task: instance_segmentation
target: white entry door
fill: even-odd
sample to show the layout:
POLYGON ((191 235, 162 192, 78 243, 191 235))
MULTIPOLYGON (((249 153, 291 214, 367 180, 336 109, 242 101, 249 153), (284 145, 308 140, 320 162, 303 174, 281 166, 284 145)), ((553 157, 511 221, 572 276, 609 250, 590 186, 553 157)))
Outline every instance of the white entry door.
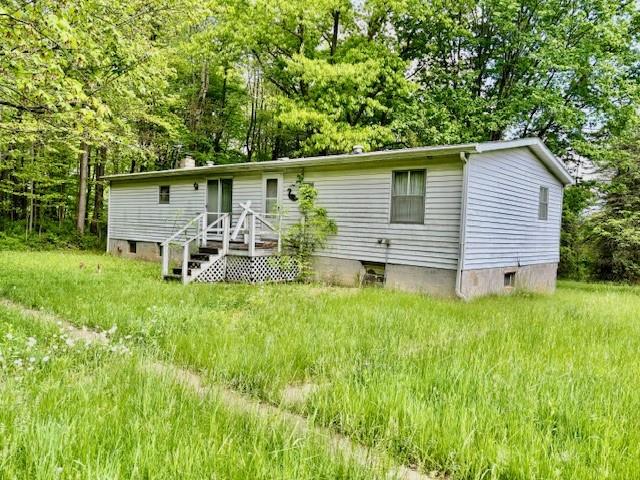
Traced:
POLYGON ((263 174, 263 213, 268 214, 274 214, 278 213, 278 209, 282 202, 283 176, 282 174, 263 174))

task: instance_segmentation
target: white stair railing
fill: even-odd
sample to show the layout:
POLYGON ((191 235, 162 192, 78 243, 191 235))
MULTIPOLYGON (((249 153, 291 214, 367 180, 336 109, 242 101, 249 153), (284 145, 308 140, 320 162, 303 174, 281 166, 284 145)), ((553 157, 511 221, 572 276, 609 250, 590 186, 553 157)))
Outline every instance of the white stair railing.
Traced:
POLYGON ((281 253, 281 230, 282 216, 278 214, 264 214, 258 213, 251 209, 251 202, 239 203, 242 208, 242 212, 231 235, 230 239, 235 241, 241 232, 244 234, 244 242, 248 247, 249 255, 254 256, 255 254, 257 241, 267 232, 271 232, 276 235, 278 252, 281 253), (275 225, 268 218, 272 216, 275 220, 275 225))
MULTIPOLYGON (((235 241, 242 232, 243 242, 247 245, 247 249, 250 256, 255 256, 257 245, 269 233, 276 234, 278 254, 282 250, 281 233, 282 216, 278 214, 264 214, 258 213, 251 209, 251 202, 240 203, 242 212, 235 226, 231 232, 231 213, 217 212, 203 212, 187 222, 185 226, 161 243, 162 251, 162 277, 168 277, 170 268, 171 245, 179 245, 182 249, 181 262, 182 266, 181 277, 183 283, 189 283, 193 278, 189 273, 189 266, 191 247, 194 242, 198 242, 200 247, 206 247, 211 239, 221 235, 222 245, 218 252, 219 257, 228 254, 231 241, 235 241), (216 219, 209 224, 208 221, 210 215, 214 215, 216 219), (189 235, 195 227, 195 234, 189 235)), ((273 241, 273 236, 268 239, 273 241)))
POLYGON ((212 222, 207 225, 207 217, 213 212, 204 212, 188 222, 183 228, 161 243, 162 249, 162 274, 164 278, 169 275, 170 256, 171 244, 177 244, 182 247, 181 272, 181 278, 183 283, 188 283, 191 279, 189 272, 189 265, 191 246, 193 243, 199 241, 201 247, 207 246, 210 236, 210 232, 217 226, 222 229, 222 248, 218 250, 218 256, 223 256, 227 254, 229 247, 230 215, 227 213, 222 213, 214 212, 217 218, 212 222), (194 225, 198 227, 195 234, 183 240, 179 240, 181 236, 186 234, 194 225))

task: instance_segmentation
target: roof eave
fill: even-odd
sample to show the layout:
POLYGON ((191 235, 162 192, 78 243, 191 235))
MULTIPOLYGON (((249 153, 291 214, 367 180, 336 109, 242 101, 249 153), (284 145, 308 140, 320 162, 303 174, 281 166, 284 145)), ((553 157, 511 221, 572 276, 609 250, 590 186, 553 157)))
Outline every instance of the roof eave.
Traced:
POLYGON ((394 150, 354 154, 314 157, 307 157, 260 162, 249 162, 158 171, 111 175, 103 176, 102 180, 115 181, 121 181, 154 178, 194 176, 211 173, 229 171, 260 171, 272 169, 280 170, 282 169, 312 166, 333 166, 364 163, 379 160, 408 160, 429 157, 439 157, 466 152, 471 153, 475 151, 473 143, 464 145, 448 146, 436 148, 430 147, 423 147, 412 149, 394 150))

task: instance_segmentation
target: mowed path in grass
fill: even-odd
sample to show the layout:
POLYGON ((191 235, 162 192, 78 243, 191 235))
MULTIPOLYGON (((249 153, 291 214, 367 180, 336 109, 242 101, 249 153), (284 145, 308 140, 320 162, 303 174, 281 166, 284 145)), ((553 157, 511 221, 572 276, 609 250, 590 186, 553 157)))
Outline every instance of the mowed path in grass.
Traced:
POLYGON ((309 435, 302 437, 276 417, 264 418, 228 409, 218 396, 197 394, 193 389, 173 381, 170 375, 149 375, 146 369, 147 359, 115 339, 105 344, 85 342, 86 334, 77 341, 74 333, 0 304, 0 479, 125 479, 142 478, 165 479, 187 478, 264 479, 377 478, 376 471, 369 471, 327 450, 323 439, 309 435))
POLYGON ((375 289, 356 290, 299 285, 250 286, 246 285, 179 285, 159 281, 158 265, 123 260, 97 255, 1 252, 0 257, 0 295, 31 307, 45 308, 78 324, 109 329, 116 324, 116 334, 135 350, 199 371, 213 382, 224 384, 276 405, 282 403, 282 394, 296 385, 312 385, 311 394, 285 406, 360 442, 389 451, 399 462, 448 473, 453 478, 632 478, 640 471, 640 289, 563 283, 555 296, 518 295, 510 298, 486 298, 467 304, 375 289))

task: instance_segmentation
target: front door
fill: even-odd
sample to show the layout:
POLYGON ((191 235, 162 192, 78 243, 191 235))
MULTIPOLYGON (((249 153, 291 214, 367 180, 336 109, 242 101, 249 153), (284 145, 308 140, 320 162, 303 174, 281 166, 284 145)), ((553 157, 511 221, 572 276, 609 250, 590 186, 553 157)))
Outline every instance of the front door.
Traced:
POLYGON ((273 215, 277 214, 281 205, 282 198, 281 197, 283 178, 282 174, 263 174, 263 212, 268 215, 273 215))
POLYGON ((207 202, 208 222, 210 224, 219 218, 221 213, 227 213, 231 214, 232 210, 232 196, 233 182, 231 178, 223 178, 221 179, 216 179, 208 180, 207 185, 207 202))

